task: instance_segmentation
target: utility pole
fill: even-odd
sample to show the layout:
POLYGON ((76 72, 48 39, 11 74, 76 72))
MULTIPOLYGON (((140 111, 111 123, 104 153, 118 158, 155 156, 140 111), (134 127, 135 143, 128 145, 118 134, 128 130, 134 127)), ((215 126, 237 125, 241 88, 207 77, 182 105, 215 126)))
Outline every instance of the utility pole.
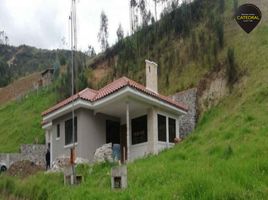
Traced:
POLYGON ((76 0, 70 0, 72 1, 71 8, 71 13, 69 18, 71 21, 71 52, 72 68, 71 72, 72 90, 71 94, 72 96, 72 146, 70 149, 70 160, 72 167, 72 175, 71 184, 76 184, 75 162, 75 126, 74 107, 74 95, 75 91, 74 86, 74 75, 75 61, 74 63, 75 58, 75 54, 77 47, 77 38, 76 19, 76 0))
POLYGON ((157 22, 157 2, 158 4, 157 0, 154 0, 155 6, 154 4, 155 8, 155 22, 157 22))

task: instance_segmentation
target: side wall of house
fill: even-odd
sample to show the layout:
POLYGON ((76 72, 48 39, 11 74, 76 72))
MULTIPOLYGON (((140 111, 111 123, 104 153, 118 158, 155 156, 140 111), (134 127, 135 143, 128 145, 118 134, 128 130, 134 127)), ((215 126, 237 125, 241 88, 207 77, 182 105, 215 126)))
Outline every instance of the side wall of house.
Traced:
MULTIPOLYGON (((156 154, 161 151, 174 145, 174 143, 172 143, 168 142, 168 118, 171 118, 176 120, 176 129, 175 127, 176 133, 176 137, 180 136, 179 135, 179 116, 170 113, 165 111, 165 110, 154 107, 152 107, 147 110, 147 142, 133 145, 132 144, 131 140, 130 143, 130 160, 134 160, 149 154, 156 154), (167 142, 158 141, 158 114, 165 116, 167 121, 166 120, 167 126, 166 124, 167 130, 167 142)), ((131 119, 135 118, 132 115, 131 119)))
POLYGON ((171 118, 175 120, 175 128, 176 134, 175 132, 176 137, 179 137, 180 135, 180 120, 181 116, 170 113, 165 111, 166 110, 160 109, 159 109, 156 114, 156 134, 157 142, 158 152, 160 152, 167 148, 174 146, 174 144, 173 142, 169 142, 169 125, 168 121, 170 117, 171 118), (166 142, 158 140, 158 114, 166 117, 166 142))
MULTIPOLYGON (((70 149, 65 146, 65 121, 71 118, 72 117, 71 113, 66 115, 65 115, 55 120, 53 120, 52 125, 52 127, 50 131, 50 139, 51 145, 50 143, 51 155, 51 159, 52 163, 56 158, 63 156, 69 156, 70 154, 70 149), (58 123, 60 126, 60 136, 61 137, 57 138, 57 127, 58 123)), ((75 112, 75 116, 77 116, 77 121, 78 119, 77 112, 76 114, 75 112)))
MULTIPOLYGON (((95 115, 93 111, 84 109, 80 109, 74 112, 77 119, 77 135, 76 152, 76 156, 82 158, 87 159, 91 162, 94 156, 95 150, 101 146, 106 143, 106 120, 120 121, 116 118, 97 113, 95 115)), ((72 145, 65 145, 65 121, 71 118, 71 113, 70 113, 53 121, 51 132, 51 150, 52 156, 51 160, 53 161, 58 157, 65 156, 69 156, 70 152, 69 148, 72 145), (58 123, 60 126, 60 136, 61 137, 57 138, 57 127, 58 123)))

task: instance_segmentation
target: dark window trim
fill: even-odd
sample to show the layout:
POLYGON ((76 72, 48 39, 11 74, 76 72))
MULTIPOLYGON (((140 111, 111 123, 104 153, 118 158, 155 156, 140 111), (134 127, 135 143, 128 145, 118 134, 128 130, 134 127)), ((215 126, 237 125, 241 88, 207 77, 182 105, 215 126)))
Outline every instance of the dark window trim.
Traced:
POLYGON ((57 124, 57 132, 56 139, 59 139, 60 137, 60 124, 57 124))
POLYGON ((169 117, 168 120, 169 135, 169 143, 174 143, 174 139, 176 138, 176 119, 175 119, 171 117, 169 117), (172 128, 171 130, 171 125, 174 125, 174 134, 171 135, 172 128), (175 124, 170 124, 173 123, 175 124))
POLYGON ((158 132, 158 141, 162 142, 166 142, 167 131, 166 122, 167 117, 163 115, 159 114, 157 114, 157 124, 158 130, 157 128, 158 132), (163 122, 164 122, 164 124, 159 124, 163 122))
MULTIPOLYGON (((71 138, 66 135, 70 132, 72 133, 72 122, 72 118, 71 118, 65 121, 65 146, 69 145, 73 143, 72 139, 72 135, 71 138), (68 130, 67 129, 67 124, 68 122, 71 123, 71 125, 68 126, 70 126, 68 130), (68 141, 69 140, 71 141, 68 141)), ((74 120, 74 124, 75 128, 74 127, 75 132, 74 135, 75 139, 74 137, 74 142, 77 143, 77 117, 75 116, 74 120)))
POLYGON ((148 127, 147 122, 148 124, 148 119, 147 115, 143 115, 143 116, 138 117, 131 120, 131 131, 132 145, 135 145, 147 142, 148 140, 148 127))

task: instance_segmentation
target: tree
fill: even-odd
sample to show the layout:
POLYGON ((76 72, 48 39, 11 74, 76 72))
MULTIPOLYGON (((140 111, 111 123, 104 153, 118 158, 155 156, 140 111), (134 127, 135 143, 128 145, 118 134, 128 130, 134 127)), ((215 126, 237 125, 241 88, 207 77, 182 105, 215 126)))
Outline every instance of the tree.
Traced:
POLYGON ((119 26, 116 32, 118 40, 119 41, 121 41, 124 37, 124 32, 121 24, 119 24, 119 26))
POLYGON ((154 5, 155 13, 154 20, 156 23, 157 19, 157 4, 162 0, 152 0, 154 1, 154 5))
POLYGON ((219 9, 220 13, 223 13, 225 8, 225 0, 219 0, 219 9))
POLYGON ((234 15, 233 13, 234 17, 236 12, 237 11, 238 7, 238 0, 233 0, 233 11, 234 15))
POLYGON ((234 49, 232 48, 228 48, 227 55, 227 59, 228 63, 227 68, 227 72, 228 82, 231 86, 237 81, 238 77, 237 66, 236 67, 235 56, 234 49))
POLYGON ((89 45, 88 47, 88 51, 87 49, 86 54, 90 57, 92 57, 96 55, 96 54, 95 50, 93 46, 89 45))
POLYGON ((222 20, 220 19, 219 21, 218 19, 215 23, 216 29, 216 33, 217 35, 220 48, 223 48, 224 44, 224 24, 222 20))
POLYGON ((8 85, 11 79, 11 72, 9 67, 6 63, 1 60, 0 61, 0 87, 2 87, 8 85))
POLYGON ((6 33, 4 32, 6 31, 0 31, 0 44, 3 44, 8 45, 8 43, 9 39, 6 33))
POLYGON ((108 40, 108 19, 105 13, 104 12, 104 11, 101 12, 100 21, 100 29, 98 35, 98 41, 100 42, 102 51, 104 51, 109 47, 108 40))
POLYGON ((61 48, 67 48, 68 46, 68 44, 65 37, 62 37, 61 40, 60 44, 61 42, 61 48))
POLYGON ((151 13, 152 12, 148 11, 147 10, 146 0, 140 0, 139 5, 140 12, 141 14, 142 22, 142 26, 147 26, 151 18, 151 13))

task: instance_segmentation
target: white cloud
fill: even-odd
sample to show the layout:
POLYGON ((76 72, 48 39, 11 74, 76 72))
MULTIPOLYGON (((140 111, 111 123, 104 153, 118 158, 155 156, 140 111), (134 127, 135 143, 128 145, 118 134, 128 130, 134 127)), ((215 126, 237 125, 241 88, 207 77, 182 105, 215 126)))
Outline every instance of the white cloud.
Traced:
MULTIPOLYGON (((69 22, 68 17, 70 14, 71 0, 0 0, 0 30, 5 30, 9 38, 10 44, 15 45, 25 44, 48 49, 62 48, 61 41, 64 36, 69 44, 69 27, 69 22)), ((129 0, 77 0, 77 18, 78 40, 78 50, 86 50, 89 45, 93 45, 96 50, 100 50, 97 36, 100 24, 100 16, 102 9, 107 14, 108 18, 109 40, 110 45, 115 43, 116 39, 116 33, 119 23, 121 23, 126 34, 129 30, 129 0)))

